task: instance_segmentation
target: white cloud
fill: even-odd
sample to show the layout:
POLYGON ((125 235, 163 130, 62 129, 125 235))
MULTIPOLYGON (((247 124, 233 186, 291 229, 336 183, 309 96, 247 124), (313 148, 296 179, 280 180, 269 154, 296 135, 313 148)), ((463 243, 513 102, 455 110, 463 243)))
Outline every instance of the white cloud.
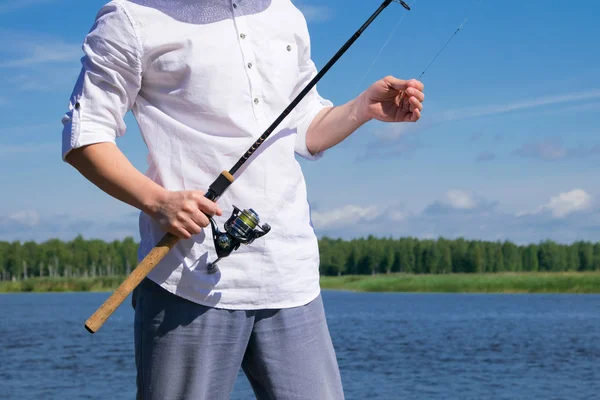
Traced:
MULTIPOLYGON (((600 110, 600 102, 592 102, 590 103, 565 106, 561 106, 560 113, 564 115, 568 115, 573 114, 579 112, 584 112, 600 110)), ((557 112, 555 109, 550 109, 548 110, 541 110, 530 113, 536 116, 548 115, 555 116, 557 112)))
POLYGON ((401 210, 393 210, 389 212, 389 220, 397 222, 402 221, 410 217, 411 215, 412 214, 407 211, 401 210))
POLYGON ((530 158, 539 159, 546 161, 556 161, 563 160, 567 158, 581 158, 600 154, 600 145, 596 144, 579 145, 578 147, 567 147, 562 144, 562 137, 551 137, 541 140, 528 142, 512 152, 513 155, 530 158))
POLYGON ((470 194, 459 190, 451 190, 446 193, 445 198, 442 202, 455 209, 472 209, 476 207, 477 203, 470 194))
POLYGON ((593 90, 586 92, 580 92, 568 94, 551 96, 545 96, 512 102, 507 104, 496 105, 480 107, 471 107, 467 109, 449 110, 443 113, 443 119, 448 120, 454 120, 472 118, 500 114, 513 111, 517 111, 555 104, 561 104, 578 101, 594 99, 600 98, 600 90, 593 90))
POLYGON ((66 43, 60 39, 53 39, 44 43, 23 43, 20 53, 18 57, 0 62, 0 68, 5 68, 28 67, 43 64, 69 62, 76 62, 80 58, 82 53, 79 45, 66 43))
POLYGON ((408 219, 412 216, 411 212, 407 210, 401 205, 391 205, 384 208, 374 204, 365 206, 359 205, 349 205, 351 204, 325 211, 312 211, 311 215, 313 224, 317 230, 329 231, 340 229, 354 228, 359 225, 364 230, 375 229, 382 223, 391 224, 396 224, 408 219))
POLYGON ((41 242, 53 238, 64 240, 71 240, 79 234, 87 238, 96 238, 107 241, 116 240, 121 240, 127 236, 131 236, 139 241, 138 224, 138 213, 128 213, 110 218, 99 216, 75 218, 70 215, 40 215, 37 210, 20 210, 0 215, 0 240, 9 241, 26 241, 30 240, 41 242))
POLYGON ((555 218, 564 218, 571 214, 582 211, 586 211, 592 209, 593 200, 592 196, 582 189, 574 189, 568 192, 564 192, 550 198, 548 202, 540 206, 533 211, 529 212, 520 212, 516 216, 532 215, 550 212, 549 213, 555 218))
POLYGON ((415 237, 420 239, 443 237, 450 239, 460 238, 497 241, 508 240, 520 244, 536 243, 548 239, 564 243, 571 243, 578 240, 600 241, 600 208, 592 206, 592 196, 582 189, 575 189, 552 197, 543 205, 532 212, 514 214, 500 209, 496 202, 466 191, 452 190, 423 208, 421 212, 414 213, 397 206, 375 205, 367 207, 347 206, 329 211, 323 211, 313 216, 329 216, 316 226, 317 235, 348 239, 373 235, 381 237, 415 237))
MULTIPOLYGON (((328 210, 313 211, 312 218, 318 235, 348 239, 373 235, 379 237, 410 237, 434 239, 440 237, 451 239, 461 238, 483 240, 508 240, 520 244, 536 243, 548 239, 564 243, 571 243, 578 240, 600 241, 600 208, 595 206, 591 195, 583 189, 575 189, 552 197, 535 211, 516 214, 499 209, 494 201, 465 191, 452 190, 417 213, 406 209, 402 205, 392 204, 348 205, 328 210)), ((119 240, 131 235, 138 241, 138 212, 130 212, 115 216, 98 215, 76 218, 69 215, 41 215, 35 210, 21 210, 0 215, 0 240, 30 240, 43 241, 53 238, 70 240, 80 233, 87 238, 98 238, 104 240, 119 240)))
POLYGON ((560 194, 551 198, 550 202, 547 204, 547 208, 551 210, 553 216, 560 218, 562 218, 574 212, 585 210, 588 210, 591 206, 592 202, 592 198, 588 193, 581 189, 576 189, 569 192, 560 194))
POLYGON ((14 78, 24 77, 28 80, 30 77, 28 71, 24 72, 24 68, 30 69, 38 67, 40 73, 50 66, 69 64, 79 64, 79 60, 83 54, 81 48, 81 40, 70 42, 59 36, 41 32, 24 31, 7 29, 0 28, 0 68, 5 69, 14 69, 17 74, 14 78))
POLYGON ((559 143, 553 140, 542 140, 544 141, 530 142, 525 144, 513 152, 513 154, 525 157, 539 158, 548 161, 552 161, 565 158, 568 154, 568 149, 564 147, 559 143))
POLYGON ((442 198, 442 199, 435 201, 423 209, 423 214, 434 216, 436 215, 459 214, 464 216, 467 213, 479 214, 480 213, 488 213, 496 207, 496 202, 491 202, 479 195, 455 189, 446 192, 442 198))
POLYGON ((1 224, 9 224, 13 223, 31 227, 38 225, 40 220, 38 213, 34 210, 22 210, 10 214, 6 217, 4 221, 0 220, 1 224))
POLYGON ((317 229, 326 228, 326 229, 343 227, 344 226, 356 224, 359 220, 373 220, 380 216, 383 210, 374 205, 368 206, 348 205, 325 212, 312 211, 312 219, 313 223, 317 229))
MULTIPOLYGON (((580 92, 549 96, 543 96, 526 99, 511 101, 510 103, 485 106, 473 106, 450 110, 443 111, 432 114, 425 112, 420 120, 415 124, 389 124, 375 135, 381 140, 393 140, 408 134, 412 134, 424 131, 432 127, 446 122, 490 116, 512 112, 533 109, 545 106, 554 105, 561 105, 561 113, 565 111, 562 108, 565 104, 590 100, 600 99, 600 89, 596 89, 585 92, 580 92)), ((597 109, 598 103, 586 103, 572 106, 577 107, 580 111, 597 109)))
POLYGON ((81 65, 79 61, 74 61, 72 63, 50 64, 32 66, 31 70, 26 68, 10 70, 23 72, 10 77, 7 83, 12 86, 12 90, 23 94, 28 93, 51 92, 55 93, 59 91, 63 91, 66 87, 71 89, 80 71, 81 65))

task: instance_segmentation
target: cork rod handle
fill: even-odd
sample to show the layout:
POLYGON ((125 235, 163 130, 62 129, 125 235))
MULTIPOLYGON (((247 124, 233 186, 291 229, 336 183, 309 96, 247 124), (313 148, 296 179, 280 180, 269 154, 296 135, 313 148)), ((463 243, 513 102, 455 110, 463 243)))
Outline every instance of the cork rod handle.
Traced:
POLYGON ((115 291, 97 310, 85 323, 85 328, 92 334, 98 331, 110 316, 142 281, 157 265, 178 242, 180 238, 168 232, 146 256, 141 262, 121 284, 115 291))
MULTIPOLYGON (((110 316, 158 264, 181 239, 177 236, 167 232, 163 237, 115 291, 97 310, 85 323, 85 328, 92 334, 98 331, 110 316)), ((210 200, 215 202, 234 181, 233 175, 227 171, 223 171, 211 185, 204 196, 210 200)))

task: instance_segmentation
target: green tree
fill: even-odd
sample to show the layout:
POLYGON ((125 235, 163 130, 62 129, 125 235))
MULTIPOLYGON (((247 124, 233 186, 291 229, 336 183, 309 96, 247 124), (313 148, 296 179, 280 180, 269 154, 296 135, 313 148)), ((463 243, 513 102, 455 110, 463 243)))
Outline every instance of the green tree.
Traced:
POLYGON ((593 270, 598 271, 600 270, 600 242, 594 244, 593 249, 593 270))
POLYGON ((528 271, 535 272, 539 270, 539 265, 538 246, 534 244, 529 244, 525 249, 523 253, 523 270, 528 271))
POLYGON ((395 263, 396 253, 393 244, 395 243, 389 239, 383 243, 383 252, 380 267, 380 272, 388 274, 392 272, 392 269, 395 263))
POLYGON ((358 274, 358 266, 361 256, 360 250, 357 245, 356 241, 351 241, 350 251, 348 255, 344 270, 345 274, 352 275, 358 274))
POLYGON ((539 245, 539 271, 555 271, 559 270, 560 262, 560 258, 558 246, 556 243, 550 240, 546 240, 539 245))
POLYGON ((505 272, 503 252, 502 249, 502 245, 498 243, 494 243, 489 245, 492 252, 491 269, 490 267, 491 272, 505 272))
POLYGON ((414 273, 416 270, 416 259, 415 240, 412 238, 404 238, 400 239, 398 247, 399 247, 399 254, 396 255, 399 260, 400 266, 398 272, 409 273, 414 273))
POLYGON ((579 268, 580 264, 579 253, 579 249, 575 246, 567 246, 566 249, 566 265, 565 269, 569 271, 577 271, 579 268))
POLYGON ((468 258, 468 251, 469 243, 463 238, 458 238, 450 243, 451 248, 453 272, 462 273, 469 272, 470 265, 468 258))
POLYGON ((4 241, 0 241, 0 281, 10 280, 9 272, 7 268, 8 252, 10 245, 9 243, 4 241))
POLYGON ((593 270, 594 266, 593 258, 593 247, 592 243, 580 241, 576 243, 579 251, 580 266, 579 269, 581 271, 589 271, 593 270))
POLYGON ((442 274, 446 274, 451 273, 453 268, 452 263, 452 257, 451 246, 449 241, 442 238, 440 238, 437 243, 437 247, 440 254, 438 264, 438 273, 442 274))
POLYGON ((513 243, 508 241, 504 241, 502 245, 502 251, 505 271, 522 271, 522 258, 519 247, 513 243))
POLYGON ((10 277, 14 280, 20 280, 22 277, 23 260, 22 255, 22 244, 18 241, 13 241, 9 246, 7 250, 6 261, 6 268, 8 272, 10 277))
MULTIPOLYGON (((394 272, 423 274, 427 273, 438 274, 456 272, 474 273, 512 271, 581 271, 600 270, 600 242, 579 241, 567 246, 550 240, 535 244, 518 246, 510 241, 498 242, 474 240, 468 241, 462 238, 451 240, 440 238, 436 240, 405 237, 396 240, 389 237, 380 239, 370 235, 366 238, 346 240, 323 237, 318 241, 321 261, 320 272, 325 275, 390 273, 394 272)), ((25 279, 36 276, 49 276, 54 277, 128 275, 137 264, 138 245, 132 237, 108 242, 100 240, 86 240, 80 235, 67 242, 52 238, 39 244, 33 241, 19 242, 0 241, 0 280, 25 279)))
POLYGON ((484 272, 485 267, 484 262, 485 264, 484 251, 480 242, 476 241, 470 241, 467 252, 468 266, 468 272, 473 273, 480 273, 484 272))

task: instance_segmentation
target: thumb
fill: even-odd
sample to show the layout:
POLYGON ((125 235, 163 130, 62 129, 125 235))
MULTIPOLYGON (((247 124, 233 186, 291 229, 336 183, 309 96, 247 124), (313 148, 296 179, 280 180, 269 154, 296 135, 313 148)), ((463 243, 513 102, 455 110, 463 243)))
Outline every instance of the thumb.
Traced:
POLYGON ((395 89, 399 91, 404 90, 408 88, 408 81, 396 78, 397 77, 392 76, 388 76, 384 78, 384 82, 388 85, 395 89))

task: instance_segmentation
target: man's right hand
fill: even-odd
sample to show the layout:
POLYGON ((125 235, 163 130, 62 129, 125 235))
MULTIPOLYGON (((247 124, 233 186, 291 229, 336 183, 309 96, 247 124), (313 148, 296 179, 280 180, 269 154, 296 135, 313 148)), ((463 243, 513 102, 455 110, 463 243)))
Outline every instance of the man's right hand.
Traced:
POLYGON ((218 205, 205 197, 203 192, 197 191, 165 191, 152 210, 149 214, 153 218, 159 223, 162 229, 171 233, 183 239, 189 239, 193 235, 200 233, 202 229, 208 226, 210 222, 207 216, 222 215, 222 212, 218 205))
POLYGON ((192 235, 200 233, 210 222, 207 216, 223 215, 216 203, 206 198, 202 191, 169 191, 151 180, 134 167, 113 142, 103 142, 85 146, 73 150, 66 156, 66 161, 72 165, 86 178, 108 194, 117 199, 133 206, 149 215, 157 221, 163 229, 183 239, 189 239, 192 235))

